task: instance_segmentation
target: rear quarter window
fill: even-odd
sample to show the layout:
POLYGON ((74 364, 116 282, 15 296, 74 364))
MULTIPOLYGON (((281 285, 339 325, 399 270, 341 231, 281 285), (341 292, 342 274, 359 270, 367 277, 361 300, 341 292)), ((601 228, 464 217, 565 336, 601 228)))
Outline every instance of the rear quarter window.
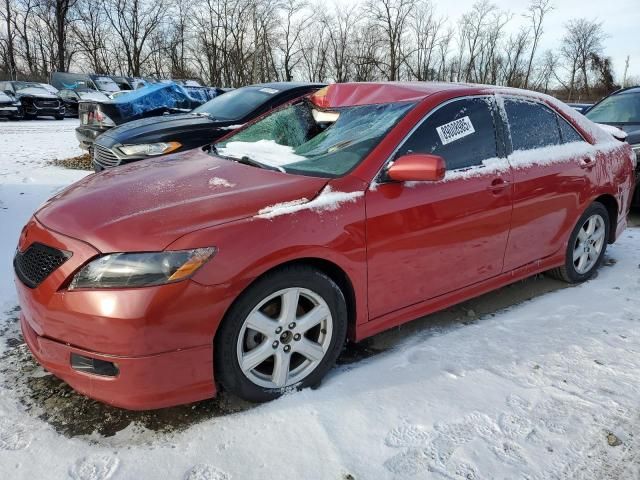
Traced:
POLYGON ((488 98, 468 98, 454 101, 443 106, 434 111, 411 135, 398 151, 398 156, 410 153, 422 153, 438 155, 444 158, 448 170, 456 170, 481 165, 483 160, 498 157, 496 135, 492 110, 492 101, 488 98))
POLYGON ((520 99, 504 99, 504 106, 509 124, 512 146, 514 151, 527 150, 562 144, 557 119, 557 114, 547 107, 538 103, 520 99))

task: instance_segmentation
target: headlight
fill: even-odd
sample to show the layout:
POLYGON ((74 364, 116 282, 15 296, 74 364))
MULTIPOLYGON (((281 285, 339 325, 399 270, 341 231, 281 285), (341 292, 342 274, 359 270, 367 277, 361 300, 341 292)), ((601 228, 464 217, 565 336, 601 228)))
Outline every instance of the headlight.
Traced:
POLYGON ((12 103, 12 105, 17 107, 20 106, 21 106, 21 102, 20 101, 16 101, 12 103))
POLYGON ((214 255, 217 250, 213 247, 190 250, 143 253, 117 253, 104 255, 92 261, 82 268, 74 277, 69 286, 70 290, 86 288, 98 288, 141 287, 159 285, 176 282, 190 277, 214 255))
POLYGON ((128 156, 135 156, 139 155, 150 156, 166 154, 176 150, 182 146, 179 142, 175 142, 163 142, 147 144, 133 145, 123 145, 118 147, 121 152, 128 156))

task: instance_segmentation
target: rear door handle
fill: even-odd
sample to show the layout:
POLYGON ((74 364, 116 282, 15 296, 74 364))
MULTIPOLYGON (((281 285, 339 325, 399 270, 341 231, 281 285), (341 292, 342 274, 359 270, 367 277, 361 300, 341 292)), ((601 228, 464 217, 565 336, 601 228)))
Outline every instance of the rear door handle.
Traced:
POLYGON ((596 163, 596 159, 594 158, 584 158, 579 161, 580 165, 581 168, 586 169, 590 169, 594 167, 596 163))
POLYGON ((509 187, 510 183, 502 178, 495 178, 487 189, 488 190, 495 194, 499 194, 509 187))

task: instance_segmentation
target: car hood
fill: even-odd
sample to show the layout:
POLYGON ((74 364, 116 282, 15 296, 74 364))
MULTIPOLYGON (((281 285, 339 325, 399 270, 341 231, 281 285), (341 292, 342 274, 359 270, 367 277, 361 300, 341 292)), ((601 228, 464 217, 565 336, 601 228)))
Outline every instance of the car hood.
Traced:
POLYGON ((17 91, 16 94, 17 97, 22 97, 22 96, 43 98, 50 99, 57 99, 58 97, 54 94, 51 93, 44 89, 35 88, 34 86, 29 88, 25 88, 17 91))
POLYGON ((218 127, 225 127, 232 122, 216 122, 205 116, 201 116, 189 114, 173 114, 152 117, 131 121, 111 129, 102 136, 103 141, 109 146, 116 143, 135 143, 141 139, 152 141, 160 141, 157 139, 168 134, 180 134, 184 132, 193 134, 194 130, 206 130, 210 131, 218 127))
POLYGON ((142 161, 91 175, 69 187, 45 203, 36 213, 36 218, 45 226, 60 233, 86 242, 103 252, 148 251, 161 251, 178 238, 193 231, 253 216, 263 207, 302 198, 312 198, 327 184, 327 179, 287 174, 248 166, 194 150, 158 159, 142 161))

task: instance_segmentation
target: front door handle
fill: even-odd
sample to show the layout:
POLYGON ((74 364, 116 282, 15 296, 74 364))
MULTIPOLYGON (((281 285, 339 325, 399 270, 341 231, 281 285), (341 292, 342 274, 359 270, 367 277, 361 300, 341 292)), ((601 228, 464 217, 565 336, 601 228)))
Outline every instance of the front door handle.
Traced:
POLYGON ((488 190, 495 194, 499 194, 503 192, 509 187, 510 183, 502 178, 495 178, 487 189, 488 190))

